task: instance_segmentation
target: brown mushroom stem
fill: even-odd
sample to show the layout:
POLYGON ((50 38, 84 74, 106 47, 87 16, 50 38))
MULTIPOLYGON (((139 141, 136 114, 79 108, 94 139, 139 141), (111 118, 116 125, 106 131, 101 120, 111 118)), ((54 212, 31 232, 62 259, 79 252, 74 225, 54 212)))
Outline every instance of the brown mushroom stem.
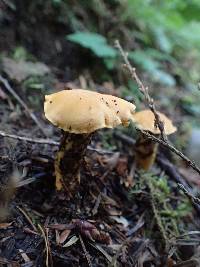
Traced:
POLYGON ((135 149, 135 157, 136 165, 137 167, 145 170, 149 170, 153 164, 154 164, 158 148, 158 143, 153 142, 145 137, 141 134, 142 135, 139 135, 137 142, 136 140, 135 149))
POLYGON ((87 146, 90 142, 92 134, 91 133, 87 134, 76 134, 65 132, 63 130, 63 136, 61 140, 60 146, 56 156, 55 163, 54 168, 55 166, 56 184, 56 189, 60 191, 63 187, 63 185, 64 185, 66 189, 70 192, 74 190, 76 186, 80 183, 80 166, 87 148, 87 146))

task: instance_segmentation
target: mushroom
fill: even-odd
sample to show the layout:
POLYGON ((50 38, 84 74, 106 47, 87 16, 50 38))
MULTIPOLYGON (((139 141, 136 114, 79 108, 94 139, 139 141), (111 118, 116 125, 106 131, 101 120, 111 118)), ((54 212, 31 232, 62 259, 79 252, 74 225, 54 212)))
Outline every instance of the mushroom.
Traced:
POLYGON ((129 120, 132 119, 135 109, 135 105, 120 98, 110 95, 101 94, 96 92, 80 89, 75 89, 71 90, 65 90, 45 96, 44 110, 46 118, 54 125, 63 130, 63 136, 61 140, 59 149, 56 156, 55 163, 56 186, 57 190, 61 190, 64 185, 68 190, 69 192, 73 191, 76 186, 78 181, 80 182, 80 170, 81 162, 84 156, 87 146, 91 139, 93 133, 97 130, 104 128, 113 128, 121 124, 124 126, 129 126, 129 120))
MULTIPOLYGON (((158 147, 158 143, 153 142, 147 138, 146 138, 141 134, 140 134, 136 142, 135 148, 136 154, 136 166, 145 170, 149 170, 153 164, 154 163, 158 147)), ((142 110, 144 111, 136 112, 133 116, 133 121, 139 129, 147 131, 156 136, 160 136, 160 130, 156 127, 155 126, 155 117, 152 111, 148 110, 142 110)), ((164 131, 166 135, 169 135, 175 132, 177 129, 172 123, 172 121, 163 114, 159 112, 157 112, 160 118, 160 119, 164 124, 164 131)))

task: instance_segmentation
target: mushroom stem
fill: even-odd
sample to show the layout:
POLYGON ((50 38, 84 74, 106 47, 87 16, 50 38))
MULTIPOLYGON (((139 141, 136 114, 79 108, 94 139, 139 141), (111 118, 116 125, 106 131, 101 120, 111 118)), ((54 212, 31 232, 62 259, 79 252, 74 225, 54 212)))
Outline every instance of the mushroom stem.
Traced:
POLYGON ((65 186, 69 192, 73 191, 77 185, 80 181, 80 171, 81 163, 82 161, 88 145, 91 139, 92 134, 77 134, 65 132, 63 130, 63 136, 61 140, 60 146, 56 156, 55 163, 54 168, 55 166, 56 184, 56 190, 60 190, 65 186))
POLYGON ((137 167, 145 170, 149 170, 153 164, 154 164, 158 148, 158 143, 153 142, 141 134, 140 134, 136 142, 135 147, 135 157, 136 165, 137 167))

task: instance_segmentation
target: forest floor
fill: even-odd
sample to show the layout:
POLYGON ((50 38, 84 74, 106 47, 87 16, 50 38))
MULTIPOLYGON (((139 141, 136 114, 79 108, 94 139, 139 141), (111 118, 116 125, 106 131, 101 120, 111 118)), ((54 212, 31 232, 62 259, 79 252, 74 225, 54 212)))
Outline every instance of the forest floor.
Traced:
MULTIPOLYGON (((160 147, 155 164, 149 173, 135 169, 134 158, 134 146, 137 135, 132 126, 127 130, 120 129, 100 131, 94 136, 85 156, 81 172, 81 180, 78 191, 69 201, 67 194, 59 194, 55 189, 54 160, 61 134, 59 130, 48 123, 44 116, 43 109, 44 95, 68 87, 92 88, 97 91, 121 96, 120 86, 116 91, 112 81, 99 84, 93 81, 89 66, 85 61, 88 55, 84 55, 73 45, 62 38, 65 29, 59 28, 59 32, 54 24, 50 29, 39 22, 35 24, 37 32, 23 21, 23 13, 19 19, 7 13, 7 21, 1 30, 3 34, 0 43, 1 62, 0 97, 0 131, 15 137, 0 137, 0 176, 1 182, 14 175, 23 177, 23 185, 16 189, 16 193, 9 206, 9 214, 6 220, 0 223, 0 266, 24 267, 39 266, 145 266, 190 267, 200 266, 200 249, 199 245, 200 229, 200 206, 182 192, 177 182, 194 189, 200 187, 199 176, 181 160, 165 148, 160 147), (33 140, 19 140, 20 136, 33 140), (44 143, 47 139, 53 140, 48 144, 44 143), (38 138, 44 141, 39 144, 38 138), (19 58, 23 60, 19 65, 19 58), (36 116, 34 120, 32 114, 36 116)), ((163 88, 159 88, 159 99, 156 103, 172 116, 176 123, 180 123, 185 114, 179 106, 179 97, 170 89, 165 100, 163 88), (176 117, 168 107, 169 101, 177 112, 176 117)), ((175 144, 182 146, 186 138, 183 130, 175 144)))

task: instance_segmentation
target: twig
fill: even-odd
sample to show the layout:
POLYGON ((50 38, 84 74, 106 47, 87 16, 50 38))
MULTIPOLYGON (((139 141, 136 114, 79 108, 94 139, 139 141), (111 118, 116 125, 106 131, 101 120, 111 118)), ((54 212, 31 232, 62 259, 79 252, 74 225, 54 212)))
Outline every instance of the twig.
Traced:
POLYGON ((155 117, 155 124, 159 129, 161 133, 161 139, 158 138, 146 131, 140 130, 142 129, 136 129, 139 131, 144 135, 151 140, 161 144, 162 145, 166 147, 179 156, 185 161, 186 161, 188 165, 194 169, 199 175, 200 173, 200 168, 196 165, 194 161, 191 160, 180 151, 171 144, 168 141, 164 132, 164 126, 163 122, 160 121, 159 115, 156 110, 155 108, 154 101, 149 95, 147 86, 146 88, 138 76, 136 72, 135 68, 132 67, 128 59, 128 54, 124 52, 118 40, 116 40, 115 43, 116 46, 119 50, 123 58, 125 63, 125 67, 130 71, 131 77, 135 80, 138 85, 140 91, 145 97, 146 102, 147 102, 150 109, 153 113, 155 117))
POLYGON ((48 236, 49 236, 49 228, 45 228, 46 236, 46 240, 48 248, 49 257, 50 261, 50 266, 53 266, 53 261, 52 256, 51 249, 48 236))
MULTIPOLYGON (((193 168, 196 172, 200 174, 200 169, 195 163, 195 162, 190 160, 190 159, 177 149, 168 142, 166 142, 152 135, 148 132, 144 131, 140 129, 136 129, 139 131, 143 134, 148 138, 155 142, 156 142, 169 149, 173 152, 179 156, 185 161, 186 161, 189 166, 193 168)), ((23 136, 20 136, 6 133, 2 131, 0 131, 0 136, 6 137, 22 141, 30 142, 31 143, 46 144, 55 146, 59 146, 59 142, 53 141, 55 140, 38 138, 35 139, 23 136)), ((93 148, 90 146, 88 146, 88 150, 96 152, 100 154, 111 154, 116 153, 111 151, 106 150, 93 148)), ((135 140, 130 141, 131 139, 129 136, 129 144, 132 144, 132 146, 135 142, 135 140)))
POLYGON ((45 232, 40 224, 38 224, 38 228, 39 228, 41 232, 45 242, 46 254, 46 267, 52 266, 52 263, 51 260, 49 265, 49 256, 51 255, 50 253, 50 249, 48 241, 48 238, 46 234, 45 233, 45 232))
POLYGON ((30 224, 35 232, 37 232, 38 231, 34 224, 33 223, 31 219, 28 215, 23 209, 18 206, 17 205, 17 209, 23 214, 26 219, 30 224))
MULTIPOLYGON (((15 139, 20 141, 24 141, 32 143, 45 144, 55 146, 59 146, 59 142, 57 142, 51 139, 49 139, 35 138, 35 139, 23 136, 20 136, 6 133, 2 131, 0 131, 0 136, 15 139)), ((108 151, 108 150, 94 148, 90 146, 88 146, 88 150, 96 152, 100 154, 113 154, 117 152, 108 151)))
POLYGON ((178 183, 179 188, 180 188, 187 197, 193 202, 199 205, 200 205, 200 199, 196 197, 190 192, 186 189, 184 185, 180 183, 178 183))
POLYGON ((200 169, 196 164, 195 162, 191 160, 180 151, 168 142, 162 140, 158 138, 146 131, 145 131, 137 128, 135 128, 148 138, 153 141, 158 143, 167 148, 176 154, 180 157, 185 161, 186 161, 188 165, 192 168, 199 174, 200 174, 200 169))
POLYGON ((24 141, 32 143, 45 144, 56 146, 59 146, 59 142, 57 142, 53 140, 49 139, 35 138, 36 139, 32 138, 23 136, 13 135, 15 134, 9 134, 2 131, 0 131, 0 136, 6 137, 14 139, 21 141, 24 141))
POLYGON ((148 105, 150 110, 151 110, 154 115, 155 119, 155 127, 159 129, 160 131, 162 140, 167 140, 167 138, 164 131, 164 124, 160 119, 160 117, 156 110, 153 98, 151 98, 148 91, 149 91, 149 88, 143 84, 143 83, 139 77, 136 72, 136 69, 132 67, 128 59, 128 53, 125 53, 120 44, 118 40, 116 40, 115 43, 116 48, 118 48, 123 58, 125 63, 124 66, 129 72, 131 76, 136 82, 141 93, 143 94, 148 105))
POLYGON ((19 96, 13 89, 10 85, 7 80, 0 75, 0 81, 2 82, 4 86, 11 95, 12 93, 12 95, 26 111, 34 122, 35 122, 38 127, 44 135, 44 136, 48 137, 47 133, 45 132, 44 128, 38 120, 34 113, 29 109, 27 105, 19 96))
POLYGON ((82 238, 80 234, 79 233, 79 237, 83 250, 88 263, 89 267, 92 267, 92 262, 91 264, 90 256, 86 248, 82 238))

